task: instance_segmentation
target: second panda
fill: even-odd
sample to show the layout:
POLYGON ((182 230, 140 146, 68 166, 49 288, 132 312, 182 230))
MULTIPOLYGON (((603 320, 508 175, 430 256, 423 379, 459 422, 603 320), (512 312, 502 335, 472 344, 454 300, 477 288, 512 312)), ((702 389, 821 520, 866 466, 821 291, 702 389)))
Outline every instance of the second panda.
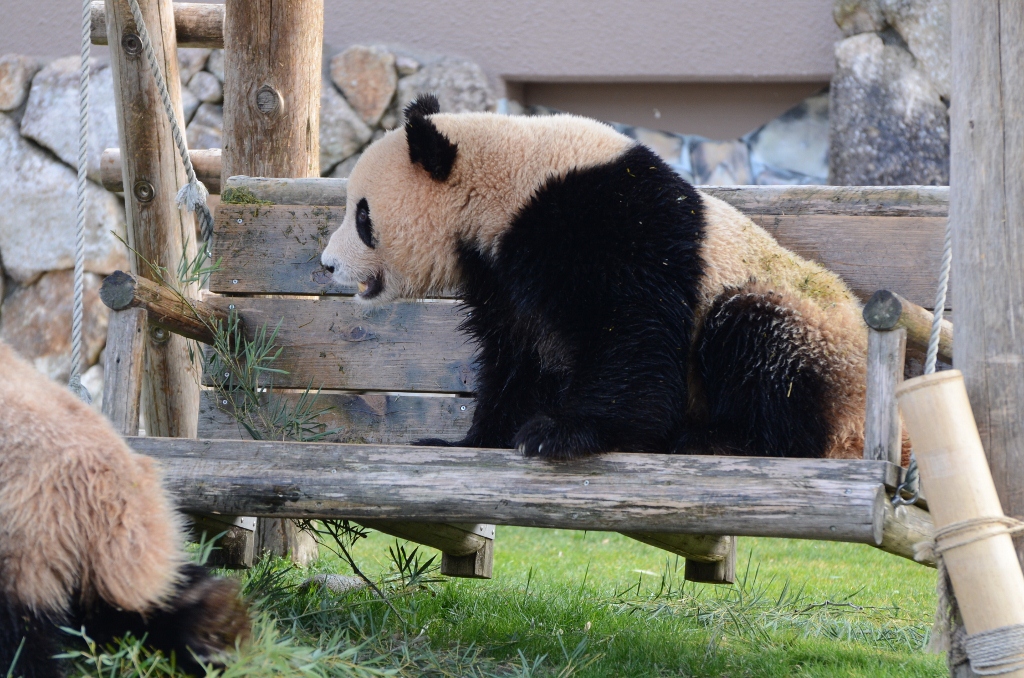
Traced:
POLYGON ((516 447, 529 456, 572 458, 603 451, 690 452, 806 457, 860 457, 863 443, 866 335, 857 298, 835 274, 782 248, 770 235, 727 203, 694 189, 646 147, 600 123, 576 116, 514 117, 483 113, 441 114, 435 98, 427 96, 407 107, 405 126, 388 133, 364 152, 349 179, 346 217, 322 254, 322 263, 339 278, 359 281, 358 299, 373 304, 452 291, 459 292, 469 310, 464 327, 478 344, 477 406, 471 428, 458 446, 516 447))

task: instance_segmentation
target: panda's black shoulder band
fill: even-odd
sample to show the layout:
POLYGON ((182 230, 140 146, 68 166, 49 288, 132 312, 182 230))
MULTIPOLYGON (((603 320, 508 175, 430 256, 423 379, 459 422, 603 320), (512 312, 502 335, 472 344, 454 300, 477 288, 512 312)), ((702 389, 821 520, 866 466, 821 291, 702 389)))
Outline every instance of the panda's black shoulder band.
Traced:
POLYGON ((427 116, 439 112, 439 103, 434 95, 422 95, 405 108, 406 121, 405 127, 411 162, 423 166, 435 181, 443 181, 448 179, 457 156, 457 145, 440 132, 427 116))

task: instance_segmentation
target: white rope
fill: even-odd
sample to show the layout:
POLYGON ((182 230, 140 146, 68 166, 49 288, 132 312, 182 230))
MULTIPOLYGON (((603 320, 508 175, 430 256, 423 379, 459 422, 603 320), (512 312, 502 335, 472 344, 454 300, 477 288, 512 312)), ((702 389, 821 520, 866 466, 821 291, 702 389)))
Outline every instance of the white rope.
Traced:
POLYGON ((944 247, 940 267, 940 271, 934 308, 932 326, 928 346, 924 371, 925 375, 934 373, 937 359, 941 325, 947 293, 951 265, 952 247, 952 233, 951 220, 947 219, 945 231, 944 247))
POLYGON ((77 217, 75 241, 75 255, 73 285, 73 308, 71 350, 71 369, 68 387, 87 403, 91 403, 91 396, 81 382, 81 370, 85 241, 86 199, 88 152, 89 106, 89 81, 91 38, 91 9, 89 0, 83 0, 82 35, 80 74, 80 91, 79 142, 77 188, 77 217))
POLYGON ((1017 624, 968 635, 965 640, 965 644, 971 668, 978 675, 984 676, 1009 674, 1024 668, 1024 633, 1024 624, 1017 624))
POLYGON ((170 125, 173 138, 186 172, 187 182, 179 191, 176 197, 177 205, 194 212, 199 222, 201 236, 208 244, 212 233, 212 218, 207 205, 208 190, 197 178, 189 154, 187 146, 176 117, 174 107, 167 89, 166 82, 158 63, 156 55, 137 0, 129 0, 129 4, 140 38, 163 104, 170 125))

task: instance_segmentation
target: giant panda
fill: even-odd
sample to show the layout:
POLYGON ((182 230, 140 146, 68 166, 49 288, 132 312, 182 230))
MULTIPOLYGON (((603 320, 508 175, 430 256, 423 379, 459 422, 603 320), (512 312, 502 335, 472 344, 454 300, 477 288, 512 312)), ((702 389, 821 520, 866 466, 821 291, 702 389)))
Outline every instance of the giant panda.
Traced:
POLYGON ((800 457, 853 457, 862 455, 866 335, 857 298, 835 274, 782 248, 769 234, 728 204, 695 189, 646 147, 599 122, 575 116, 523 117, 481 113, 442 114, 434 97, 426 95, 407 106, 405 124, 365 149, 348 182, 346 216, 322 253, 322 264, 340 280, 358 280, 357 299, 369 304, 456 291, 468 307, 464 328, 478 345, 477 405, 471 427, 459 446, 516 447, 528 456, 572 458, 603 451, 687 452, 800 457))
POLYGON ((73 640, 58 627, 85 628, 87 636, 102 643, 129 631, 156 648, 175 653, 178 667, 202 673, 192 654, 211 662, 249 634, 249 619, 235 582, 211 577, 204 568, 188 564, 181 523, 165 493, 153 461, 131 451, 106 420, 63 387, 47 379, 0 342, 0 674, 33 678, 63 675, 60 663, 52 657, 73 640))

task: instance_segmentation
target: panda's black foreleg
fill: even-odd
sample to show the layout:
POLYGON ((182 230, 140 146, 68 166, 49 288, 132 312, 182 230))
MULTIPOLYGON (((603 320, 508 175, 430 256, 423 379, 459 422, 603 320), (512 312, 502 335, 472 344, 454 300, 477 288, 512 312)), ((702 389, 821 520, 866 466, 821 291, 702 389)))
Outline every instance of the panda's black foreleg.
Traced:
POLYGON ((42 614, 31 610, 15 601, 7 595, 0 593, 0 676, 23 676, 27 678, 58 678, 64 675, 59 662, 53 658, 60 650, 60 637, 61 633, 56 625, 42 614))
POLYGON ((786 305, 781 295, 755 290, 740 290, 724 294, 714 302, 706 318, 694 352, 695 369, 705 410, 692 425, 681 445, 693 452, 721 452, 762 456, 820 457, 825 454, 831 432, 827 404, 830 393, 823 340, 810 329, 797 311, 786 305), (693 443, 708 446, 712 449, 694 449, 693 443))

